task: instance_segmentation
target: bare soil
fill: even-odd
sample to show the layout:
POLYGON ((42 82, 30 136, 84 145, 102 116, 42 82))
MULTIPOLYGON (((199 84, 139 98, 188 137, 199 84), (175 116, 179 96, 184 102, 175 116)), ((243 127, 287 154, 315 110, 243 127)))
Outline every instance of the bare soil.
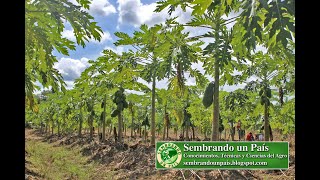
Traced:
MULTIPOLYGON (((116 144, 110 136, 104 143, 97 141, 97 135, 95 134, 94 138, 91 142, 86 133, 81 138, 76 135, 71 135, 63 137, 58 137, 57 135, 49 136, 41 135, 38 130, 25 129, 26 141, 30 139, 51 143, 55 146, 62 146, 71 149, 74 147, 80 147, 83 156, 89 156, 88 164, 93 161, 104 165, 102 168, 96 171, 109 171, 113 173, 112 179, 220 179, 224 180, 235 179, 239 180, 248 179, 295 179, 295 168, 294 141, 290 143, 290 158, 289 169, 281 171, 279 170, 196 170, 192 171, 188 170, 155 170, 155 147, 142 143, 142 138, 137 138, 125 137, 125 145, 116 144)), ((27 167, 30 167, 30 163, 26 161, 26 168, 25 174, 28 179, 44 179, 40 176, 35 172, 31 171, 27 167)), ((28 152, 26 152, 24 156, 28 157, 28 152)))

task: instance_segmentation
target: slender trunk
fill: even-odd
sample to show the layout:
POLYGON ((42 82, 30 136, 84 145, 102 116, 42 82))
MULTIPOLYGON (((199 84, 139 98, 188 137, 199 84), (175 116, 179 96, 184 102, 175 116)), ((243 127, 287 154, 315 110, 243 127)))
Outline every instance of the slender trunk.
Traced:
POLYGON ((235 128, 232 120, 231 122, 231 126, 232 130, 231 131, 231 136, 233 142, 234 140, 235 132, 235 128))
POLYGON ((195 138, 195 130, 193 125, 192 127, 192 140, 196 139, 195 138))
POLYGON ((121 114, 121 110, 120 113, 118 115, 118 140, 121 144, 122 142, 122 123, 121 114))
POLYGON ((146 144, 147 142, 147 136, 146 133, 147 135, 146 130, 146 126, 145 124, 144 135, 144 139, 146 144))
POLYGON ((213 106, 213 113, 212 130, 212 135, 211 140, 214 141, 218 141, 219 127, 219 60, 217 59, 215 59, 215 69, 214 82, 215 80, 214 89, 213 106))
POLYGON ((89 118, 89 122, 90 134, 90 139, 94 138, 93 137, 93 118, 90 114, 89 118))
POLYGON ((131 137, 133 137, 134 125, 134 114, 133 107, 131 107, 131 114, 132 118, 131 125, 131 137))
POLYGON ((80 114, 79 127, 78 136, 81 137, 82 133, 81 135, 82 129, 83 116, 82 111, 82 107, 80 107, 80 114))
POLYGON ((140 137, 142 137, 141 130, 141 125, 139 125, 139 133, 140 137))
POLYGON ((186 128, 182 127, 182 136, 184 139, 185 135, 185 129, 186 128))
POLYGON ((106 102, 107 94, 105 94, 104 101, 104 111, 102 112, 104 112, 103 116, 102 129, 102 142, 106 141, 105 140, 105 136, 106 126, 105 121, 106 123, 106 102))
POLYGON ((166 129, 167 125, 167 117, 166 110, 167 106, 165 104, 164 113, 164 120, 163 133, 163 138, 161 139, 165 140, 166 129))
POLYGON ((57 122, 58 132, 58 136, 60 136, 60 124, 61 123, 57 122))
POLYGON ((41 122, 40 131, 41 135, 43 132, 43 126, 41 122))
POLYGON ((189 124, 188 126, 186 122, 186 139, 189 140, 190 140, 189 137, 189 124))
MULTIPOLYGON (((169 120, 166 126, 167 130, 166 131, 167 136, 166 134, 167 139, 169 136, 168 137, 169 131, 169 120)), ((177 135, 177 130, 176 133, 177 135)))
POLYGON ((153 72, 152 88, 152 105, 151 103, 152 109, 151 124, 151 145, 155 145, 155 94, 156 78, 156 74, 154 73, 153 72))
POLYGON ((264 120, 265 124, 264 122, 265 137, 265 141, 269 141, 270 135, 269 127, 268 112, 268 107, 266 103, 264 105, 264 116, 265 122, 264 120))
POLYGON ((52 130, 51 134, 53 135, 54 133, 54 123, 52 119, 52 128, 51 126, 52 130))

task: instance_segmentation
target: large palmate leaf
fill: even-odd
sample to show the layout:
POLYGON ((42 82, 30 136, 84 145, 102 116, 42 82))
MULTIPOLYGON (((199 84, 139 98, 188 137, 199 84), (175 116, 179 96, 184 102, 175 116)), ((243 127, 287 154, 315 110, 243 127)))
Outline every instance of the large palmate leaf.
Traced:
POLYGON ((28 97, 32 103, 32 96, 30 95, 35 90, 35 86, 29 85, 38 81, 45 87, 51 86, 55 91, 65 91, 65 84, 61 75, 53 66, 57 59, 52 53, 54 49, 64 55, 69 55, 68 50, 75 50, 75 42, 62 37, 62 33, 65 29, 64 22, 69 22, 73 29, 73 32, 76 38, 76 43, 84 47, 85 45, 85 41, 89 41, 89 39, 94 39, 100 41, 101 37, 102 29, 93 22, 93 17, 85 11, 81 9, 82 7, 88 9, 89 7, 90 1, 86 0, 77 0, 80 6, 74 4, 67 0, 53 0, 49 1, 45 0, 27 0, 25 4, 26 11, 25 18, 25 32, 26 36, 25 41, 26 48, 25 49, 25 62, 26 72, 29 78, 26 78, 25 83, 28 88, 26 88, 27 99, 28 97))

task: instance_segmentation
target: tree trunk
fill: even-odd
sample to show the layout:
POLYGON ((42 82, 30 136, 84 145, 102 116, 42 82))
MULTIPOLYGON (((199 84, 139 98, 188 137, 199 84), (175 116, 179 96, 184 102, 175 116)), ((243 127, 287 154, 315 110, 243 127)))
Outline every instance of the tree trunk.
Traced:
POLYGON ((269 141, 270 135, 269 127, 268 112, 268 107, 266 103, 264 105, 264 117, 265 121, 264 125, 265 137, 265 141, 269 141))
POLYGON ((132 120, 131 123, 131 137, 133 137, 134 125, 134 115, 133 106, 132 104, 131 111, 132 120))
POLYGON ((80 107, 80 114, 79 127, 78 136, 81 137, 82 133, 81 135, 82 129, 83 116, 82 111, 82 107, 80 107))
POLYGON ((214 141, 218 141, 219 127, 219 60, 217 59, 215 59, 215 69, 214 82, 215 80, 214 89, 213 106, 213 113, 212 130, 212 135, 211 140, 214 141))
POLYGON ((60 137, 60 124, 61 123, 57 122, 58 132, 58 137, 60 137))
POLYGON ((151 103, 152 108, 151 121, 151 145, 155 145, 155 93, 156 79, 156 75, 157 74, 153 73, 152 86, 152 105, 151 103))
POLYGON ((192 140, 196 139, 195 138, 195 130, 193 125, 192 127, 192 140))
POLYGON ((104 112, 103 116, 102 127, 102 142, 106 141, 105 140, 105 135, 106 137, 105 133, 106 129, 106 123, 105 125, 106 119, 106 102, 107 94, 105 94, 104 101, 104 111, 102 112, 104 112))
MULTIPOLYGON (((190 140, 189 137, 189 125, 186 125, 186 139, 189 140, 190 140)), ((187 124, 187 123, 186 122, 186 124, 187 124)))
MULTIPOLYGON (((162 140, 165 140, 166 134, 166 125, 164 123, 163 130, 162 140)), ((165 122, 165 117, 164 120, 165 122)))
POLYGON ((141 125, 139 125, 139 133, 140 137, 142 137, 141 130, 141 125))
POLYGON ((167 106, 165 104, 164 113, 164 120, 163 133, 163 138, 161 139, 165 140, 166 129, 167 125, 167 117, 166 110, 167 106))
POLYGON ((42 135, 43 131, 43 124, 41 122, 40 128, 40 132, 42 135))
POLYGON ((49 132, 48 131, 48 127, 49 125, 47 120, 45 127, 45 133, 49 132))
POLYGON ((147 142, 147 136, 146 133, 147 135, 146 130, 146 126, 145 124, 144 135, 144 139, 146 144, 147 142))
POLYGON ((231 126, 232 130, 231 131, 231 135, 232 141, 234 141, 235 131, 234 125, 232 120, 231 122, 231 126))
POLYGON ((184 139, 185 135, 185 129, 186 128, 182 127, 182 136, 184 139))
POLYGON ((90 139, 94 138, 93 137, 93 118, 90 114, 89 116, 89 121, 90 135, 90 139))
POLYGON ((52 128, 51 126, 52 130, 51 134, 53 135, 54 133, 54 123, 52 119, 52 128))
POLYGON ((121 144, 122 142, 122 124, 121 111, 120 112, 118 115, 118 140, 121 144))

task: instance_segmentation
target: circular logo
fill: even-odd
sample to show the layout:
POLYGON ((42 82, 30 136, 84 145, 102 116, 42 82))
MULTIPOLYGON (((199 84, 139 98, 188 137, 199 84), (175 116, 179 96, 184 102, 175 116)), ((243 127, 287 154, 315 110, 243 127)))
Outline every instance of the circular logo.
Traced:
POLYGON ((159 163, 161 165, 166 168, 171 168, 177 166, 180 162, 182 158, 182 154, 180 149, 176 144, 172 143, 164 143, 158 148, 157 153, 157 160, 159 163))

